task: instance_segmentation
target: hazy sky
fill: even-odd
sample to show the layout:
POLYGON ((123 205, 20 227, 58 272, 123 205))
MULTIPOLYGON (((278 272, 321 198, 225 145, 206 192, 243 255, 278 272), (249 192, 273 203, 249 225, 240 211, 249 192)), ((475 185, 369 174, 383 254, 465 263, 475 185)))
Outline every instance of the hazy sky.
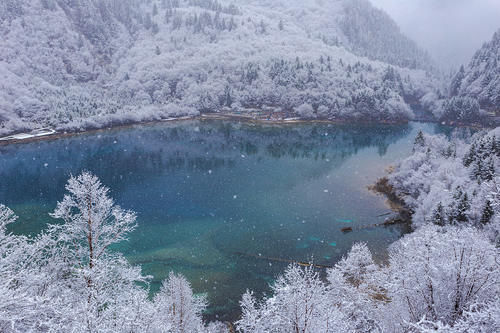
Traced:
POLYGON ((494 32, 500 28, 500 0, 371 0, 374 5, 383 9, 391 15, 400 26, 403 32, 428 51, 439 64, 449 67, 457 67, 461 64, 468 63, 473 54, 483 43, 491 38, 494 32))

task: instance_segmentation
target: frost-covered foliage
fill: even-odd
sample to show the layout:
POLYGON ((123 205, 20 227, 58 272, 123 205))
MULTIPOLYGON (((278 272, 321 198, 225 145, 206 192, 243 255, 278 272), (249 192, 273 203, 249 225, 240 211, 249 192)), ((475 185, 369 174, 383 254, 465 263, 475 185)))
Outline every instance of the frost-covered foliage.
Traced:
POLYGON ((451 141, 442 136, 425 136, 421 132, 415 141, 414 150, 412 155, 398 164, 393 173, 389 175, 389 180, 394 189, 395 193, 402 197, 409 208, 414 212, 412 225, 416 228, 426 224, 446 225, 450 224, 471 225, 485 229, 493 240, 499 241, 500 231, 498 198, 497 194, 500 180, 497 173, 500 168, 500 131, 498 128, 487 133, 482 132, 473 136, 469 144, 458 138, 451 141))
POLYGON ((389 250, 389 264, 385 266, 376 265, 366 244, 355 244, 350 253, 333 268, 328 271, 327 282, 323 281, 313 269, 291 266, 273 287, 274 295, 259 305, 250 291, 244 295, 242 302, 243 315, 237 326, 243 332, 327 332, 331 330, 332 318, 337 326, 333 331, 350 332, 408 332, 413 330, 424 331, 439 327, 445 332, 464 332, 473 327, 485 332, 494 331, 498 324, 498 305, 500 275, 498 267, 499 252, 483 232, 474 228, 457 226, 445 227, 430 225, 424 227, 396 242, 389 250), (329 315, 323 311, 329 308, 329 315))
MULTIPOLYGON (((391 300, 387 306, 396 319, 394 330, 400 332, 411 323, 417 323, 424 318, 433 323, 442 323, 453 326, 459 322, 467 321, 467 311, 480 312, 482 316, 487 315, 492 309, 481 305, 498 301, 500 276, 498 269, 498 251, 495 247, 483 233, 471 227, 443 227, 428 225, 398 241, 390 248, 390 261, 387 270, 388 275, 386 284, 387 294, 391 300)), ((494 307, 498 309, 498 302, 494 307)))
POLYGON ((218 111, 228 108, 241 111, 268 106, 293 115, 307 110, 306 117, 337 118, 364 120, 391 120, 408 119, 412 114, 405 100, 419 98, 437 89, 437 80, 424 71, 431 66, 425 54, 401 34, 391 18, 365 1, 338 0, 329 2, 305 1, 236 1, 92 0, 8 0, 0 3, 0 111, 0 134, 20 130, 49 125, 65 130, 79 130, 123 123, 218 111), (313 109, 303 109, 302 105, 310 105, 313 109))
POLYGON ((462 66, 453 79, 451 83, 450 92, 452 96, 458 96, 472 98, 477 100, 483 108, 498 111, 500 108, 500 29, 494 35, 491 41, 487 42, 476 53, 467 67, 462 66))
POLYGON ((0 331, 5 332, 165 332, 225 332, 224 326, 215 323, 206 328, 201 320, 201 313, 205 307, 205 302, 195 297, 185 279, 172 274, 154 300, 148 299, 148 289, 149 277, 143 276, 139 267, 131 266, 122 255, 108 248, 113 245, 126 239, 127 235, 135 226, 135 214, 117 207, 108 195, 108 191, 94 175, 86 173, 70 179, 67 186, 68 193, 53 212, 53 217, 62 219, 64 223, 50 226, 45 233, 33 239, 6 233, 6 225, 14 222, 16 218, 8 208, 0 205, 0 288, 0 331))
POLYGON ((190 284, 184 277, 170 273, 168 280, 163 282, 161 289, 154 298, 154 305, 157 312, 154 316, 154 326, 162 332, 203 332, 204 326, 201 318, 202 312, 206 306, 206 301, 201 297, 194 297, 190 284))
POLYGON ((303 269, 295 265, 287 269, 283 276, 279 277, 273 287, 273 296, 259 305, 250 291, 243 296, 241 303, 243 313, 242 318, 237 324, 241 332, 302 332, 306 333, 321 332, 354 332, 353 328, 347 317, 342 314, 338 307, 338 300, 330 296, 328 286, 320 280, 318 273, 311 267, 303 269))
POLYGON ((456 121, 464 123, 477 121, 481 115, 480 110, 480 106, 475 98, 467 97, 452 97, 451 99, 444 101, 442 108, 443 108, 443 113, 440 118, 442 120, 452 121, 456 121))

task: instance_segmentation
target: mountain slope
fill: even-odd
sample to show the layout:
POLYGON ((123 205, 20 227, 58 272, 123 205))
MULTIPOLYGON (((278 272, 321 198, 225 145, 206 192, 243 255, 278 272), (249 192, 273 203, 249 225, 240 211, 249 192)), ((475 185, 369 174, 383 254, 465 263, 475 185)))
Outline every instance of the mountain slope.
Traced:
POLYGON ((305 118, 372 120, 391 120, 408 119, 413 114, 404 100, 417 99, 438 86, 438 82, 425 72, 414 68, 431 68, 427 56, 401 34, 391 19, 364 0, 308 1, 276 1, 152 0, 5 0, 0 5, 0 78, 0 134, 48 125, 67 130, 77 130, 203 112, 214 112, 229 108, 243 112, 253 109, 269 108, 305 118), (397 39, 395 43, 390 43, 388 37, 397 39), (366 35, 374 42, 367 43, 366 35))
POLYGON ((476 53, 467 67, 461 67, 459 71, 455 76, 452 82, 450 90, 451 96, 471 97, 478 100, 482 108, 496 111, 500 111, 500 29, 494 35, 492 40, 484 44, 476 53))

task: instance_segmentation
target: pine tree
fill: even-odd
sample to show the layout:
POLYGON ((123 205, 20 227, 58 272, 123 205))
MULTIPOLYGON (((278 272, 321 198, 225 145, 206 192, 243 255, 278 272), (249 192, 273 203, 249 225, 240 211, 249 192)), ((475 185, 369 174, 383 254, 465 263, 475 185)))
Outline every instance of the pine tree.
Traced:
POLYGON ((467 193, 465 192, 460 200, 458 204, 455 217, 455 221, 460 223, 464 223, 468 222, 468 214, 467 214, 471 207, 469 202, 467 193))
POLYGON ((464 158, 463 162, 464 166, 468 167, 473 163, 476 158, 476 145, 474 141, 471 146, 468 152, 464 157, 464 158))
POLYGON ((500 143, 499 141, 500 139, 497 139, 495 135, 494 135, 492 139, 492 145, 491 150, 492 148, 492 153, 494 154, 498 157, 500 157, 500 143))
POLYGON ((495 168, 494 161, 492 157, 490 157, 483 168, 481 177, 483 181, 492 181, 495 175, 495 168))
POLYGON ((477 159, 474 163, 472 167, 472 174, 473 178, 481 182, 483 173, 483 164, 482 159, 477 159))
POLYGON ((451 85, 450 90, 450 94, 451 96, 455 96, 458 95, 462 82, 465 76, 465 70, 463 64, 453 79, 451 85))
POLYGON ((433 223, 440 226, 444 226, 446 223, 444 208, 441 202, 440 201, 437 207, 434 211, 433 218, 433 223))
POLYGON ((494 211, 490 200, 487 200, 485 206, 483 210, 482 216, 480 222, 483 225, 485 225, 491 222, 491 220, 495 212, 494 211))
POLYGON ((413 152, 414 152, 418 149, 422 147, 425 147, 425 139, 424 135, 422 131, 419 131, 414 141, 413 148, 413 152))

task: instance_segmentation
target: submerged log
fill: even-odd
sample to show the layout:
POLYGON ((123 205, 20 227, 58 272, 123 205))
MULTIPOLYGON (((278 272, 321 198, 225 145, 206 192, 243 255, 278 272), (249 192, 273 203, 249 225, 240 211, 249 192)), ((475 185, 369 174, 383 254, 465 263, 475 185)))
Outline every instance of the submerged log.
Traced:
POLYGON ((382 223, 379 223, 361 226, 355 228, 349 227, 342 228, 341 231, 345 233, 362 230, 375 227, 386 226, 398 224, 405 224, 409 222, 408 219, 401 217, 403 216, 398 216, 398 217, 390 219, 388 219, 382 223))

